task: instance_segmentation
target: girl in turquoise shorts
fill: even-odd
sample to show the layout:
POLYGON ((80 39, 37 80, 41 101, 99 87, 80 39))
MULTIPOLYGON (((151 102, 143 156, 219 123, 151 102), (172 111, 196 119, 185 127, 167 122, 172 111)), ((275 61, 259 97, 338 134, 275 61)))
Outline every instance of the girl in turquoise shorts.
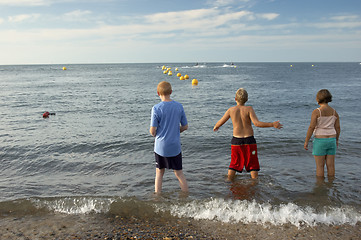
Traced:
POLYGON ((323 89, 318 92, 316 96, 316 100, 320 106, 312 112, 310 125, 309 126, 304 144, 304 148, 308 151, 308 144, 310 139, 312 135, 314 135, 313 148, 313 153, 316 163, 316 177, 324 177, 324 167, 326 164, 327 170, 327 175, 331 177, 335 175, 335 159, 336 149, 338 145, 338 141, 341 129, 340 128, 339 114, 332 108, 327 104, 332 101, 332 95, 327 89, 323 89))

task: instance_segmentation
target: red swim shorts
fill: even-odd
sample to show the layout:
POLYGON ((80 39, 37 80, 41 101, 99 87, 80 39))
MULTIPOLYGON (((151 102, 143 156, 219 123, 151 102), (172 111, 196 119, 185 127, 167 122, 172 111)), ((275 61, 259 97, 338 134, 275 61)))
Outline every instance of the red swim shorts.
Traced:
POLYGON ((247 172, 254 171, 259 171, 260 169, 258 158, 257 149, 257 145, 255 140, 253 136, 245 138, 237 138, 233 137, 232 141, 231 150, 231 162, 229 166, 229 169, 234 170, 238 172, 242 172, 243 168, 245 168, 247 172))

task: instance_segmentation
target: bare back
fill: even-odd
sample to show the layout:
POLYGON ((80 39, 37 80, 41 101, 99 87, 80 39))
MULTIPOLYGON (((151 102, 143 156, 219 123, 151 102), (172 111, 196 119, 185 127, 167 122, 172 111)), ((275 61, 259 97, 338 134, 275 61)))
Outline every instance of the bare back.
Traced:
POLYGON ((233 128, 233 136, 236 137, 242 138, 247 137, 255 135, 254 134, 251 122, 252 122, 251 119, 254 112, 252 107, 250 106, 246 106, 238 105, 233 107, 229 108, 229 112, 231 120, 232 120, 233 128))
POLYGON ((283 125, 278 122, 280 121, 270 122, 263 122, 259 121, 255 113, 254 109, 250 106, 245 106, 237 102, 237 106, 232 107, 228 109, 221 119, 217 122, 212 131, 217 131, 221 126, 231 118, 233 126, 233 137, 243 138, 251 136, 254 136, 253 128, 252 127, 252 123, 257 127, 265 128, 268 127, 274 127, 278 129, 281 129, 283 125))

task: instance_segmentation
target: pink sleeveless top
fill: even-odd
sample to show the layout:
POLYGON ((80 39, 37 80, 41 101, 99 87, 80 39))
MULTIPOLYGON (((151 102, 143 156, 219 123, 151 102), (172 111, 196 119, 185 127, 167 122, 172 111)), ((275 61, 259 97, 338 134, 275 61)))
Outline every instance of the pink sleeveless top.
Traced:
POLYGON ((337 118, 335 115, 335 110, 332 116, 323 116, 321 115, 321 111, 318 107, 317 109, 318 109, 320 113, 320 117, 317 118, 317 124, 314 130, 313 134, 316 135, 335 135, 336 133, 335 127, 334 126, 337 119, 337 118))

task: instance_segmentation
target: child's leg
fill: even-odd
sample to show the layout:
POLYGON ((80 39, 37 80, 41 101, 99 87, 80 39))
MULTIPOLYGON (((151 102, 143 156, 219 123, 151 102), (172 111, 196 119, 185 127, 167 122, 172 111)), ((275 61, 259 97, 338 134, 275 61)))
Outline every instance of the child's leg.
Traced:
POLYGON ((185 177, 182 170, 174 170, 175 176, 176 176, 178 180, 182 191, 184 192, 188 192, 188 185, 185 177))
POLYGON ((254 179, 258 178, 258 171, 253 171, 249 172, 251 173, 251 178, 254 179))
POLYGON ((162 169, 156 168, 155 186, 155 193, 160 193, 162 189, 162 181, 165 170, 165 168, 162 169))
POLYGON ((327 175, 332 177, 333 176, 335 175, 335 155, 326 155, 326 163, 327 171, 327 175))
POLYGON ((324 168, 326 160, 326 156, 316 156, 315 154, 314 159, 315 157, 316 167, 316 176, 319 177, 324 177, 324 168))
POLYGON ((228 179, 226 180, 230 181, 234 181, 235 176, 236 172, 235 170, 229 169, 228 172, 228 179))

